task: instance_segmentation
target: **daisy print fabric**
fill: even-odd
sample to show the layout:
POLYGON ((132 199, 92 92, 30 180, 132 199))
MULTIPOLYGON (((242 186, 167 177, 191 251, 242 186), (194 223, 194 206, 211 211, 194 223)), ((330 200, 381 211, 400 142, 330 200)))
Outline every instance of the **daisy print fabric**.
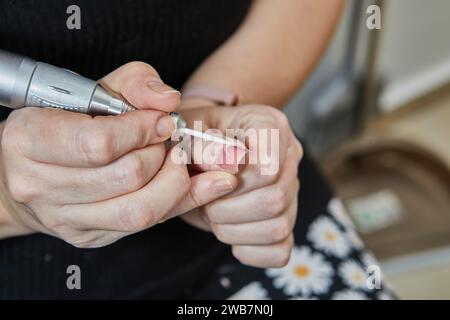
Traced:
POLYGON ((343 232, 339 228, 330 218, 325 216, 317 219, 310 227, 309 231, 307 235, 307 239, 312 243, 314 247, 328 255, 332 255, 341 258, 343 258, 347 256, 350 250, 350 242, 348 238, 344 236, 343 232))
MULTIPOLYGON (((367 283, 371 273, 367 272, 370 266, 378 266, 378 262, 375 258, 365 247, 344 207, 340 201, 334 198, 330 200, 322 214, 316 216, 302 229, 296 226, 295 235, 295 244, 288 264, 282 268, 260 269, 243 266, 235 262, 226 263, 217 273, 217 279, 216 286, 208 290, 202 298, 212 296, 212 292, 223 290, 229 299, 252 300, 281 299, 298 300, 322 299, 343 300, 365 300, 372 299, 387 300, 396 298, 382 275, 381 287, 372 289, 367 283)), ((301 214, 299 220, 299 226, 303 225, 301 214)))
POLYGON ((319 253, 314 253, 307 247, 295 247, 292 252, 290 260, 287 266, 283 268, 269 269, 265 272, 268 276, 273 278, 273 283, 274 287, 283 291, 288 296, 299 296, 307 298, 314 295, 315 296, 326 293, 329 289, 332 283, 333 270, 331 264, 325 260, 324 256, 319 253))

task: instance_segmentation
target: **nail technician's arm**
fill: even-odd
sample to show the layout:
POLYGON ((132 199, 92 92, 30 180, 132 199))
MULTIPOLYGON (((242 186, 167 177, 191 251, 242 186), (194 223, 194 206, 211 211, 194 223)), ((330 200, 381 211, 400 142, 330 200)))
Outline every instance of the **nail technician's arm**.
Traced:
POLYGON ((240 94, 246 102, 270 105, 280 107, 292 96, 309 75, 326 47, 333 32, 345 2, 344 0, 285 0, 281 1, 263 0, 255 0, 246 19, 234 35, 201 65, 185 85, 186 88, 200 84, 208 84, 240 94))
POLYGON ((213 185, 217 180, 232 179, 229 185, 236 184, 233 176, 219 172, 207 172, 191 179, 184 164, 173 163, 171 155, 167 156, 163 142, 173 133, 174 123, 166 112, 175 111, 179 105, 180 94, 163 83, 154 69, 149 65, 139 62, 124 65, 99 81, 104 85, 121 94, 137 108, 154 110, 139 110, 118 116, 99 116, 93 118, 87 115, 52 109, 26 108, 15 110, 1 126, 1 147, 0 238, 10 237, 38 232, 58 237, 77 247, 97 247, 109 244, 127 235, 143 230, 205 202, 226 192, 221 189, 219 195, 205 190, 214 190, 213 185), (205 196, 193 198, 197 193, 205 196))
MULTIPOLYGON (((225 130, 231 128, 246 129, 279 129, 279 154, 270 153, 270 164, 280 169, 270 174, 262 174, 265 166, 261 163, 247 165, 238 172, 239 188, 225 198, 214 201, 196 210, 182 216, 187 222, 214 233, 219 240, 232 246, 233 255, 244 264, 260 267, 279 267, 285 265, 288 261, 293 243, 293 229, 297 214, 297 193, 299 186, 297 168, 302 155, 302 149, 295 137, 284 114, 270 105, 280 108, 293 94, 308 76, 319 59, 330 38, 339 17, 344 1, 340 0, 287 0, 281 1, 255 0, 247 18, 234 35, 206 61, 201 66, 186 83, 185 88, 201 85, 217 87, 239 94, 249 105, 233 107, 210 107, 215 104, 205 99, 188 98, 183 101, 182 112, 187 121, 203 120, 205 126, 225 130)), ((257 151, 257 145, 249 142, 250 153, 257 151)))

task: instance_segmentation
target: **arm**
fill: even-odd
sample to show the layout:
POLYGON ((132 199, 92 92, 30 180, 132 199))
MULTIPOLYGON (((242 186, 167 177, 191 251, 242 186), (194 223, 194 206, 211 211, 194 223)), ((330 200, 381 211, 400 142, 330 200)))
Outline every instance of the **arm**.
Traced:
MULTIPOLYGON (((336 25, 344 4, 344 0, 286 0, 282 1, 260 0, 255 0, 246 19, 236 33, 202 64, 190 78, 185 85, 185 89, 193 86, 206 84, 225 89, 242 96, 245 102, 265 104, 278 107, 282 107, 306 79, 316 64, 327 45, 336 25)), ((188 105, 194 105, 199 102, 191 101, 188 105)))

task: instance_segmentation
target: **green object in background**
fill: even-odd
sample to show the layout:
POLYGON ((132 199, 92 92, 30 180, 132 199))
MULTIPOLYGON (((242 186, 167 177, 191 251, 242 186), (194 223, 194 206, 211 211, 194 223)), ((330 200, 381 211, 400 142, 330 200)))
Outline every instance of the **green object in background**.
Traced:
POLYGON ((358 229, 362 234, 366 234, 374 232, 395 224, 401 220, 402 214, 402 206, 399 198, 395 194, 395 193, 389 190, 381 190, 374 193, 364 196, 351 199, 347 202, 351 217, 352 217, 358 229))

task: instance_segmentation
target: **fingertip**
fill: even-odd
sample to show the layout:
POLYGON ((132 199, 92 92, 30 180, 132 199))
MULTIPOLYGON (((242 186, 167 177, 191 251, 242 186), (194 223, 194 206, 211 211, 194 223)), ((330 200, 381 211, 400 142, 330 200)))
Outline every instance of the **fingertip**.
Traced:
POLYGON ((124 85, 121 94, 134 106, 139 109, 152 109, 167 112, 175 111, 179 106, 181 99, 181 93, 177 90, 163 83, 161 79, 155 80, 151 80, 147 77, 137 77, 132 79, 124 85))
POLYGON ((160 117, 157 122, 156 125, 156 132, 160 138, 169 138, 173 133, 176 129, 176 125, 172 117, 168 115, 163 115, 165 116, 160 117))
POLYGON ((202 198, 202 203, 208 203, 220 197, 230 193, 236 189, 238 184, 237 178, 233 175, 225 172, 219 171, 210 171, 208 172, 204 172, 192 177, 192 186, 196 189, 195 193, 201 195, 196 198, 202 198))
POLYGON ((226 181, 229 185, 230 192, 236 189, 238 185, 238 180, 236 176, 230 173, 223 171, 216 171, 218 172, 214 172, 215 176, 215 181, 226 181))

